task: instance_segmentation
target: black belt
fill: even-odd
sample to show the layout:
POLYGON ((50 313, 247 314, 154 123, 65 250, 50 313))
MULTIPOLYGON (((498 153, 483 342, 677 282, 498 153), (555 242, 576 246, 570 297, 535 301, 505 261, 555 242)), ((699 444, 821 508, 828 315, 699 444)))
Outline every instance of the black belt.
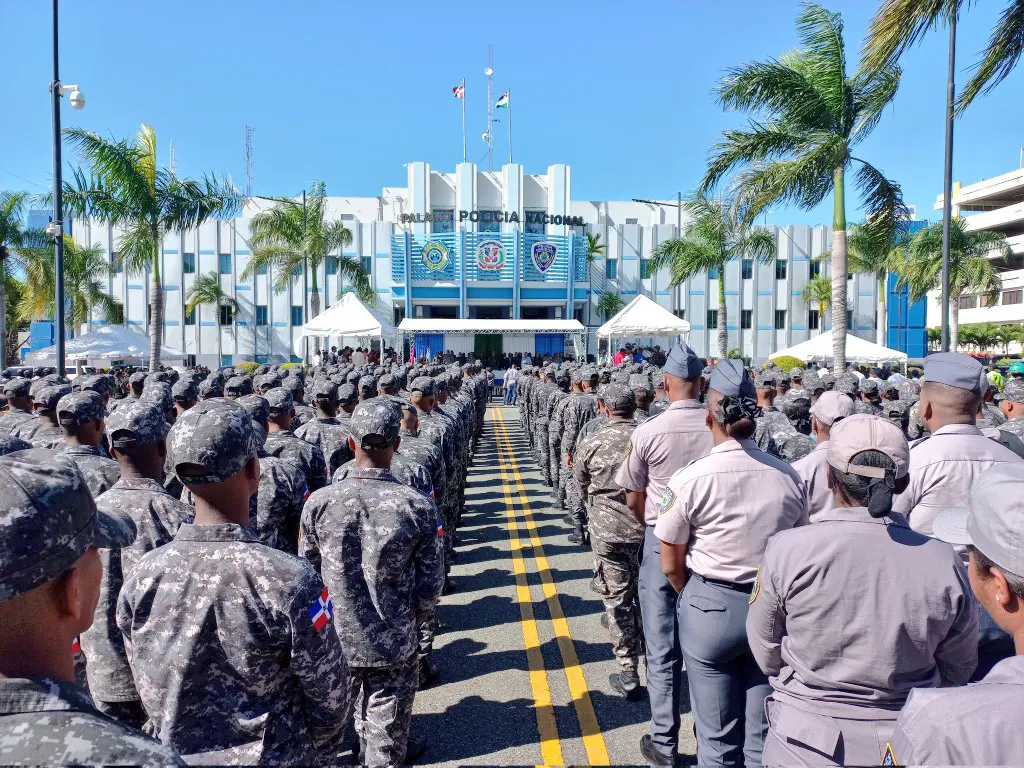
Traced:
POLYGON ((753 591, 754 583, 744 584, 724 581, 705 577, 694 572, 692 575, 706 584, 720 587, 744 593, 749 594, 753 591))

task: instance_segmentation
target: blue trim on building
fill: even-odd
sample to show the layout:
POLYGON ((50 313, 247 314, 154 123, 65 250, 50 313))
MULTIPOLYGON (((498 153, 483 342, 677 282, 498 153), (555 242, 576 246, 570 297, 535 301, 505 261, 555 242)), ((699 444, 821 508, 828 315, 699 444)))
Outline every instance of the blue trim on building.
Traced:
POLYGON ((872 291, 861 291, 857 293, 859 297, 873 297, 874 295, 872 291))
POLYGON ((672 291, 668 290, 659 290, 661 291, 657 291, 657 295, 662 296, 670 296, 672 291))
POLYGON ((235 284, 235 291, 251 291, 252 287, 248 285, 235 284))
POLYGON ((144 285, 140 284, 128 284, 127 288, 130 289, 135 289, 142 290, 144 285))
POLYGON ((243 326, 247 327, 252 325, 253 324, 249 321, 245 321, 237 320, 235 322, 237 326, 243 326))
POLYGON ((774 295, 774 292, 770 290, 758 290, 757 295, 762 296, 770 296, 774 295))
POLYGON ((142 326, 144 325, 144 321, 138 320, 128 320, 127 323, 128 325, 137 326, 142 326))
POLYGON ((386 294, 390 292, 389 289, 383 288, 379 288, 374 291, 378 294, 386 294))
POLYGON ((207 327, 211 327, 219 325, 215 322, 211 321, 201 321, 199 326, 207 327))
POLYGON ((739 330, 737 325, 729 324, 727 324, 727 330, 731 331, 734 330, 739 330))
POLYGON ((172 249, 164 248, 163 251, 162 251, 164 255, 178 255, 180 250, 176 249, 172 249))
POLYGON ((405 294, 405 286, 392 286, 391 291, 392 295, 396 297, 400 297, 404 298, 405 294))
POLYGON ((166 291, 172 291, 179 290, 181 286, 177 285, 164 285, 163 288, 166 291))
POLYGON ((438 299, 447 298, 459 299, 459 289, 456 287, 440 287, 442 286, 428 287, 413 287, 411 292, 413 298, 427 299, 430 298, 438 299))
POLYGON ((200 249, 199 252, 200 255, 216 255, 216 251, 213 249, 200 249))
POLYGON ((706 326, 702 325, 691 324, 691 330, 704 330, 706 326))
POLYGON ((724 292, 726 296, 737 296, 739 295, 739 291, 737 290, 727 290, 724 292))
POLYGON ((566 293, 564 289, 558 288, 521 288, 521 300, 545 300, 564 301, 566 293))
POLYGON ((251 256, 251 252, 250 250, 246 250, 236 249, 235 253, 237 257, 238 256, 251 256))
POLYGON ((763 325, 758 325, 755 330, 762 331, 771 331, 775 329, 771 326, 763 325))
POLYGON ((277 321, 276 321, 272 323, 273 327, 288 327, 288 323, 277 321))
POLYGON ((698 295, 702 296, 705 295, 705 291, 697 289, 691 289, 689 293, 692 297, 694 295, 698 295))
POLYGON ((796 290, 794 290, 791 292, 793 296, 802 296, 802 291, 796 290))
POLYGON ((170 327, 176 327, 179 325, 179 321, 175 320, 165 320, 163 325, 170 327))
POLYGON ((467 297, 471 299, 494 299, 513 300, 513 290, 511 286, 507 288, 487 287, 473 287, 471 286, 467 288, 467 297))
POLYGON ((631 290, 624 290, 619 292, 622 295, 637 295, 639 291, 631 290))
POLYGON ((590 292, 588 289, 574 288, 574 300, 588 300, 590 292))
POLYGON ((802 326, 792 325, 790 330, 794 330, 805 331, 807 327, 800 325, 802 326))

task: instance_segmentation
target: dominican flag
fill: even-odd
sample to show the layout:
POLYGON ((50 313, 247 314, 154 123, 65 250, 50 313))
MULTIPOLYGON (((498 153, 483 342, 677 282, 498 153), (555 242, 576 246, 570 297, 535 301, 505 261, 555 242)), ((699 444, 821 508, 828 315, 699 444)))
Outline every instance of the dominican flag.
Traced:
POLYGON ((438 538, 444 538, 444 529, 442 520, 438 519, 437 524, 437 532, 438 538))
POLYGON ((310 490, 308 484, 305 484, 303 490, 303 501, 309 500, 308 499, 310 495, 310 490))
POLYGON ((495 108, 509 108, 509 91, 505 91, 495 104, 495 108))
POLYGON ((465 95, 465 86, 464 82, 452 88, 453 96, 458 99, 464 99, 465 95))
POLYGON ((81 650, 80 639, 76 636, 73 640, 72 648, 73 654, 77 655, 81 650))
POLYGON ((326 585, 320 596, 308 607, 307 612, 314 628, 318 632, 322 630, 328 623, 333 616, 333 607, 326 585))

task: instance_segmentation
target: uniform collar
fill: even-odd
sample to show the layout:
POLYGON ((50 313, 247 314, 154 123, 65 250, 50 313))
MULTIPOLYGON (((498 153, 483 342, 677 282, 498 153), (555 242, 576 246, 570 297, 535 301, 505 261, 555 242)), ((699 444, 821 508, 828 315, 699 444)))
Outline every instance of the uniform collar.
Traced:
POLYGON ((325 424, 338 424, 338 417, 322 417, 318 415, 314 420, 316 423, 325 424))
POLYGON ((880 518, 873 518, 866 507, 836 507, 831 509, 820 512, 814 524, 830 521, 875 523, 883 525, 892 525, 900 527, 909 527, 904 517, 896 513, 880 518))
POLYGON ((0 678, 0 714, 8 714, 55 711, 93 711, 94 707, 88 694, 75 684, 50 678, 33 679, 17 678, 0 678))
POLYGON ((93 446, 69 445, 65 450, 65 454, 76 455, 103 456, 103 454, 98 446, 93 446))
POLYGON ((755 442, 751 439, 741 439, 730 438, 730 439, 712 448, 709 454, 721 453, 735 451, 749 451, 756 448, 755 442))
POLYGON ((391 471, 387 469, 367 468, 360 468, 353 466, 347 469, 347 475, 346 479, 365 479, 397 481, 395 477, 391 471))
POLYGON ((966 424, 951 424, 942 427, 935 431, 932 436, 951 434, 960 435, 982 435, 977 426, 966 424))
POLYGON ((235 524, 198 525, 187 523, 182 523, 175 536, 175 540, 205 542, 226 542, 235 541, 247 543, 260 543, 248 528, 235 524))
POLYGON ((1004 659, 998 662, 980 682, 987 683, 1002 683, 1009 684, 1024 685, 1024 656, 1019 655, 1004 659))
POLYGON ((689 410, 704 409, 705 405, 696 400, 678 400, 670 403, 667 410, 689 410))
POLYGON ((122 476, 112 488, 127 490, 143 490, 171 495, 161 484, 154 480, 149 478, 129 478, 122 476))

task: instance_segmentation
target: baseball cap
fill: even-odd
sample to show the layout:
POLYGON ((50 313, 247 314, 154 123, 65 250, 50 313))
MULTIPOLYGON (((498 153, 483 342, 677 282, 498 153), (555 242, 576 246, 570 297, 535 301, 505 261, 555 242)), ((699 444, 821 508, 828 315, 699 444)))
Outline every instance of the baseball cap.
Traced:
POLYGON ((995 399, 1000 401, 1007 400, 1013 403, 1024 403, 1024 380, 1018 379, 1010 379, 1005 384, 1002 392, 996 395, 995 399))
POLYGON ((233 376, 226 381, 224 387, 225 395, 239 397, 253 393, 252 380, 243 376, 233 376))
POLYGON ((197 485, 221 482, 232 477, 242 470, 256 454, 258 441, 253 422, 245 408, 236 401, 224 399, 214 399, 201 402, 178 418, 168 436, 168 462, 184 485, 197 485), (196 474, 182 474, 179 468, 185 465, 197 465, 202 471, 196 474))
POLYGON ((134 523, 126 517, 98 511, 85 480, 76 464, 67 456, 42 449, 31 449, 0 457, 0 496, 3 500, 0 515, 0 600, 8 600, 33 589, 57 577, 73 564, 91 547, 118 549, 128 546, 134 541, 137 533, 134 523))
POLYGON ((51 385, 43 387, 36 392, 34 396, 34 409, 37 411, 50 412, 55 410, 60 399, 66 395, 71 394, 71 387, 68 385, 51 385))
POLYGON ((681 342, 677 342, 668 355, 664 369, 664 373, 683 379, 693 379, 701 375, 703 368, 701 360, 689 346, 681 342))
POLYGON ((264 424, 269 420, 270 412, 269 403, 263 396, 252 394, 241 397, 237 400, 238 404, 242 406, 250 416, 253 421, 258 425, 264 424))
POLYGON ((634 389, 627 385, 619 383, 611 383, 603 386, 600 396, 608 410, 613 413, 624 413, 636 409, 636 398, 634 389))
POLYGON ((223 383, 217 378, 210 377, 199 383, 199 394, 203 399, 218 398, 223 396, 223 383))
POLYGON ((715 390, 723 395, 733 397, 744 397, 752 399, 756 396, 755 389, 741 361, 729 359, 719 361, 710 374, 709 389, 715 390))
POLYGON ((891 422, 870 414, 855 414, 844 418, 831 429, 826 458, 829 465, 842 472, 866 477, 883 478, 887 472, 882 468, 856 465, 851 462, 860 453, 871 450, 878 451, 886 455, 894 462, 897 480, 909 473, 909 445, 901 430, 891 422))
POLYGON ((8 397, 24 397, 29 395, 32 383, 29 379, 21 377, 16 377, 4 383, 3 390, 8 397))
POLYGON ((820 395, 815 403, 810 407, 810 413, 822 423, 831 426, 837 419, 846 418, 854 414, 854 404, 850 397, 834 391, 825 391, 820 395))
POLYGON ((190 400, 197 399, 199 395, 199 387, 193 379, 189 378, 182 378, 172 386, 171 393, 174 401, 184 403, 190 400))
POLYGON ((413 380, 410 386, 410 394, 414 395, 419 394, 425 396, 430 396, 436 394, 436 389, 433 378, 425 376, 420 376, 413 380))
POLYGON ((144 389, 140 396, 140 400, 157 404, 165 413, 174 407, 174 401, 171 390, 171 386, 165 382, 154 380, 148 380, 144 389))
POLYGON ((633 374, 629 376, 628 385, 632 390, 639 390, 650 391, 652 387, 649 376, 643 374, 633 374))
POLYGON ((139 400, 126 402, 106 418, 106 429, 113 448, 129 448, 154 443, 167 437, 170 428, 164 417, 164 413, 156 403, 139 400))
POLYGON ((349 425, 350 434, 355 442, 364 450, 382 450, 392 444, 399 434, 401 419, 401 411, 394 402, 386 398, 375 398, 359 404, 353 412, 349 425))
POLYGON ((294 399, 291 392, 287 389, 283 387, 276 387, 267 391, 263 396, 267 403, 270 415, 277 416, 289 413, 294 406, 294 399))
POLYGON ((801 367, 793 367, 789 372, 789 378, 792 380, 796 380, 801 379, 804 374, 804 369, 801 367))
POLYGON ((131 375, 128 380, 130 387, 142 386, 145 382, 147 378, 147 374, 144 372, 136 372, 131 375))
POLYGON ((968 355, 960 353, 947 352, 930 354, 925 360, 924 367, 924 382, 931 382, 938 383, 980 394, 983 390, 982 381, 985 377, 984 371, 981 363, 968 355))
POLYGON ((105 412, 103 397, 99 393, 89 390, 84 390, 66 395, 59 400, 56 410, 59 423, 63 426, 75 426, 95 422, 104 418, 105 412))
POLYGON ((116 383, 114 377, 109 374, 95 374, 82 377, 76 381, 79 390, 90 390, 98 392, 102 395, 108 393, 113 393, 116 388, 116 383))
POLYGON ((967 507, 951 508, 942 512, 933 522, 933 537, 954 545, 973 545, 996 565, 1016 575, 1024 575, 1024 464, 997 464, 980 474, 968 494, 967 507))
POLYGON ((338 395, 338 385, 328 379, 315 379, 311 388, 311 397, 317 400, 336 400, 338 395))
POLYGON ((354 402, 358 400, 358 392, 355 384, 349 383, 345 383, 338 386, 337 397, 339 404, 346 405, 354 402))

